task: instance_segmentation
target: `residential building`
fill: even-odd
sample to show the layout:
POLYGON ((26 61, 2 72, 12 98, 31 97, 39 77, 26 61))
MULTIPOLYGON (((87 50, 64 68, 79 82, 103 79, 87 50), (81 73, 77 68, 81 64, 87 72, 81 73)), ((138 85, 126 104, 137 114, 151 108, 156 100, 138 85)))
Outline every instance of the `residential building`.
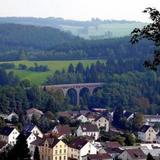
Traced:
POLYGON ((135 148, 137 149, 127 149, 122 152, 118 157, 120 160, 146 160, 146 156, 140 148, 135 148))
POLYGON ((43 134, 37 126, 33 124, 27 124, 25 127, 24 125, 23 132, 32 133, 38 137, 42 138, 43 136, 43 134))
POLYGON ((156 141, 156 135, 157 133, 152 126, 148 125, 144 125, 144 127, 143 125, 138 133, 138 137, 141 141, 146 142, 152 142, 156 141))
POLYGON ((6 118, 6 120, 7 120, 11 122, 13 119, 14 118, 18 120, 19 118, 19 116, 14 112, 10 113, 6 118))
POLYGON ((24 132, 23 134, 25 135, 28 146, 29 148, 30 146, 30 144, 37 139, 36 135, 34 133, 30 132, 24 132))
POLYGON ((150 125, 154 125, 155 123, 159 123, 160 121, 160 115, 144 115, 144 120, 146 124, 150 125))
POLYGON ((8 145, 7 142, 1 141, 0 142, 0 152, 3 152, 8 145))
POLYGON ((82 160, 84 156, 88 155, 89 154, 95 154, 97 153, 97 149, 87 140, 83 138, 78 138, 74 140, 69 144, 68 153, 68 157, 72 159, 82 160))
POLYGON ((82 114, 81 114, 77 116, 76 119, 82 122, 83 123, 89 122, 88 121, 88 120, 86 116, 82 114))
POLYGON ((64 137, 68 135, 71 135, 72 134, 71 129, 69 126, 70 125, 56 125, 52 131, 51 131, 53 135, 54 135, 58 137, 58 139, 62 139, 64 137))
POLYGON ((82 157, 84 158, 81 159, 86 160, 113 160, 113 158, 107 153, 102 153, 104 154, 100 153, 96 153, 98 154, 90 154, 82 157))
POLYGON ((97 125, 98 129, 103 128, 105 128, 105 131, 108 132, 109 130, 109 120, 103 116, 98 116, 92 123, 97 125))
POLYGON ((56 138, 42 138, 44 139, 39 138, 38 139, 32 142, 30 148, 32 154, 33 156, 34 151, 36 146, 38 146, 40 155, 40 160, 67 160, 68 154, 68 147, 63 141, 56 138))
POLYGON ((128 121, 134 118, 134 113, 128 111, 124 111, 123 114, 123 115, 127 120, 128 121))
POLYGON ((38 118, 42 118, 40 117, 43 116, 44 113, 41 111, 35 108, 30 108, 32 109, 29 109, 26 111, 28 119, 31 120, 33 115, 34 115, 38 118))
POLYGON ((20 134, 18 130, 14 128, 6 127, 2 127, 4 128, 0 128, 0 141, 6 142, 7 143, 11 145, 15 145, 16 143, 16 139, 19 135, 20 134))
POLYGON ((92 124, 83 124, 79 126, 77 130, 77 136, 86 136, 93 137, 96 141, 99 137, 99 130, 97 126, 98 125, 92 124))

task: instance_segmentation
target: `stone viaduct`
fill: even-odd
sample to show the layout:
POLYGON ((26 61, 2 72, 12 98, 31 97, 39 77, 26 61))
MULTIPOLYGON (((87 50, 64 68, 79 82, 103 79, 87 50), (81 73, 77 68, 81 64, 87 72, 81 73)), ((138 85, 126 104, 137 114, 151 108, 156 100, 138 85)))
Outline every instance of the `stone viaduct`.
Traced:
POLYGON ((101 83, 102 82, 98 83, 86 83, 70 84, 64 84, 52 85, 48 85, 42 86, 44 89, 49 90, 55 89, 56 90, 61 90, 63 93, 65 97, 70 89, 74 89, 76 91, 77 99, 77 105, 79 105, 80 101, 80 94, 81 90, 85 88, 88 89, 88 90, 91 96, 93 94, 94 90, 98 88, 102 88, 104 84, 105 83, 101 83))

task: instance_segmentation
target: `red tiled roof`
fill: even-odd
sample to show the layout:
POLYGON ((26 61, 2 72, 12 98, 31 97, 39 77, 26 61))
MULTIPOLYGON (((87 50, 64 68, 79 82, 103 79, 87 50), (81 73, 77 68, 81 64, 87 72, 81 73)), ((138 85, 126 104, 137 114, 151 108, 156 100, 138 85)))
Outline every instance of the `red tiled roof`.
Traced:
POLYGON ((78 138, 74 140, 69 144, 70 149, 71 148, 72 148, 80 150, 82 147, 83 149, 83 145, 84 146, 89 142, 85 139, 81 138, 78 138))
POLYGON ((146 157, 146 156, 143 151, 139 148, 135 149, 128 149, 126 150, 127 152, 131 157, 131 158, 136 159, 145 159, 146 157))
POLYGON ((100 154, 91 154, 87 156, 88 160, 101 160, 112 159, 112 157, 107 153, 102 154, 98 153, 100 154))
MULTIPOLYGON (((57 129, 58 132, 55 132, 58 136, 67 135, 71 134, 71 128, 69 127, 69 125, 58 125, 54 127, 57 129)), ((53 132, 54 133, 54 132, 53 132)))
POLYGON ((37 139, 30 144, 32 145, 39 146, 43 146, 46 141, 48 142, 49 146, 49 148, 53 148, 60 140, 59 140, 56 138, 39 138, 37 139))
POLYGON ((98 132, 99 131, 97 127, 97 125, 91 124, 83 124, 80 126, 83 132, 98 132))
POLYGON ((7 145, 7 142, 1 141, 0 142, 0 149, 1 149, 7 145))
POLYGON ((111 148, 117 148, 121 147, 121 144, 119 142, 115 141, 109 141, 104 144, 106 146, 104 147, 111 148))
POLYGON ((28 109, 27 112, 26 110, 27 114, 38 114, 43 115, 43 112, 35 108, 30 108, 32 109, 28 109))

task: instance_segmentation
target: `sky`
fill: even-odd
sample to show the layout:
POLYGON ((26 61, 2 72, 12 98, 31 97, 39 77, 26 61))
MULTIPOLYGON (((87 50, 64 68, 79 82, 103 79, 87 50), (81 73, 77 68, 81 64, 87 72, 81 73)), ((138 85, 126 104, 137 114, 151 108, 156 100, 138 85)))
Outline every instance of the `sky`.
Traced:
POLYGON ((14 17, 12 16, 21 17, 44 17, 42 18, 51 17, 61 17, 66 19, 83 20, 89 20, 92 18, 109 19, 109 20, 113 19, 120 20, 124 19, 127 20, 133 20, 147 22, 149 18, 146 14, 142 13, 143 10, 147 7, 154 7, 160 10, 160 0, 0 0, 0 17, 14 17))

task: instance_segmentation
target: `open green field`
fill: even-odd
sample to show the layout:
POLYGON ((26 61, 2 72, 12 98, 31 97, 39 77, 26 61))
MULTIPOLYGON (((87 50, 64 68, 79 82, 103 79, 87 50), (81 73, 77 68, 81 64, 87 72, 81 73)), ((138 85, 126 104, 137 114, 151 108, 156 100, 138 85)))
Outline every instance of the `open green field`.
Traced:
MULTIPOLYGON (((71 62, 74 66, 76 65, 80 62, 83 63, 84 67, 85 67, 89 66, 97 61, 98 60, 69 60, 67 61, 17 61, 5 62, 6 63, 14 63, 16 67, 12 70, 8 70, 10 71, 14 71, 14 72, 19 78, 24 79, 28 79, 34 84, 39 85, 45 82, 46 78, 51 75, 57 70, 66 70, 71 62), (30 71, 18 70, 18 65, 20 64, 24 64, 28 67, 34 66, 34 63, 37 63, 39 65, 44 65, 48 66, 49 70, 50 71, 44 72, 34 72, 30 71)), ((101 60, 101 62, 103 61, 105 60, 101 60)), ((0 62, 0 63, 4 63, 4 62, 0 62)))

